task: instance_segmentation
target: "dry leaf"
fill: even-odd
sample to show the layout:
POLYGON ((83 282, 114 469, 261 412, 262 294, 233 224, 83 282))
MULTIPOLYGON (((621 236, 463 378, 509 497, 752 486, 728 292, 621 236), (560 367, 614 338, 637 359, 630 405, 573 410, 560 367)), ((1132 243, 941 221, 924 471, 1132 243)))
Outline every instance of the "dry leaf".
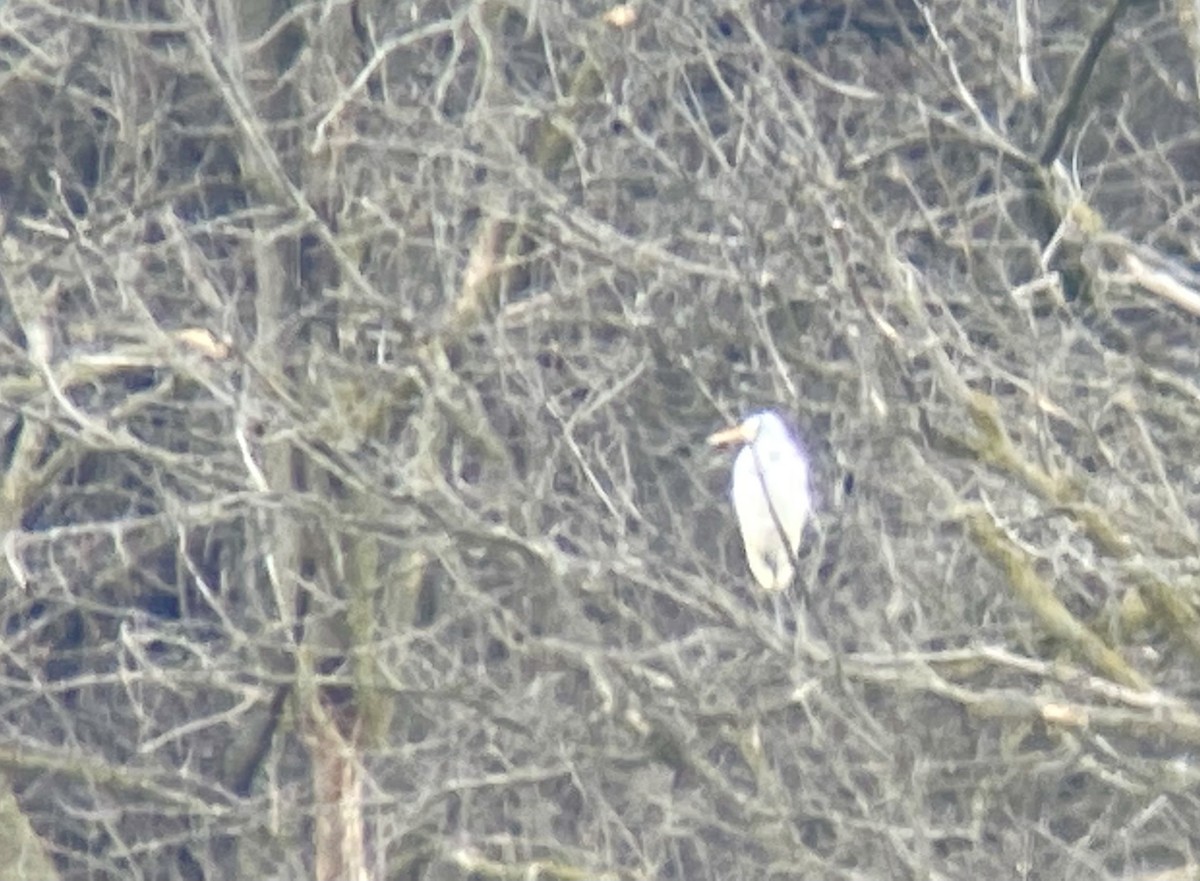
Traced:
POLYGON ((188 347, 207 357, 215 359, 224 359, 229 355, 230 349, 228 344, 218 339, 208 329, 198 328, 186 328, 172 333, 176 340, 188 347))
POLYGON ((603 19, 607 24, 617 28, 625 28, 635 23, 637 19, 637 14, 635 8, 630 4, 621 4, 612 8, 604 14, 603 19))

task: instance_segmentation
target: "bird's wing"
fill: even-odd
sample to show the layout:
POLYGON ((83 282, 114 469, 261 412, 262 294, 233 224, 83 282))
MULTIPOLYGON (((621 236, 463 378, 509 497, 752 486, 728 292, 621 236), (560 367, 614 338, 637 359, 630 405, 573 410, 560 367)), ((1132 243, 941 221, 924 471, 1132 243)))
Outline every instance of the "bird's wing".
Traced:
POLYGON ((752 460, 750 466, 735 467, 733 501, 748 565, 754 578, 761 588, 769 591, 785 589, 793 579, 792 561, 798 544, 802 521, 799 530, 796 526, 796 513, 786 494, 775 491, 770 504, 752 460))
POLYGON ((760 461, 749 447, 738 454, 734 469, 732 500, 748 555, 779 556, 790 558, 797 549, 810 508, 806 465, 799 457, 762 464, 765 470, 760 473, 760 461))
POLYGON ((806 463, 799 454, 784 457, 771 467, 772 480, 769 484, 770 499, 794 551, 798 545, 811 509, 808 468, 806 463))

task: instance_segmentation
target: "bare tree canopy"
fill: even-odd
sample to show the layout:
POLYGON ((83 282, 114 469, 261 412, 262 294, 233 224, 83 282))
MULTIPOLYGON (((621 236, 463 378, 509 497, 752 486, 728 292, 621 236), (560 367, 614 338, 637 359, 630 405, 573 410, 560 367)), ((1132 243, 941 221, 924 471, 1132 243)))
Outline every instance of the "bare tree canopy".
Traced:
POLYGON ((626 4, 540 0, 12 0, 0 6, 0 283, 0 879, 429 879, 1199 879, 1200 535, 1200 22, 1191 0, 671 0, 626 4), (791 589, 768 596, 750 578, 728 495, 730 459, 704 444, 715 430, 766 407, 790 420, 812 463, 812 506, 791 589))

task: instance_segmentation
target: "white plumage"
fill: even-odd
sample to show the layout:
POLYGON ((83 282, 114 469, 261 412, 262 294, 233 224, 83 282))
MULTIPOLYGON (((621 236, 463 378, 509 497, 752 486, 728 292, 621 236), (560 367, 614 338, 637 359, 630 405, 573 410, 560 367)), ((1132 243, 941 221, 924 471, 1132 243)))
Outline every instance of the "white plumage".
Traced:
POLYGON ((798 443, 794 440, 783 420, 775 412, 765 411, 751 416, 739 425, 712 435, 708 442, 715 446, 742 445, 733 465, 732 499, 751 573, 762 588, 768 591, 783 590, 790 585, 794 576, 794 561, 811 507, 808 462, 798 443))

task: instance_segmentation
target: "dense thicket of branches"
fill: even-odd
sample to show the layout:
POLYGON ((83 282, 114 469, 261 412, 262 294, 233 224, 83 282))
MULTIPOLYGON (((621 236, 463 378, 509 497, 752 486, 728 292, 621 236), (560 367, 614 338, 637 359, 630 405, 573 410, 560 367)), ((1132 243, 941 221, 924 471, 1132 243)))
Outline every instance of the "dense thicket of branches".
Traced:
POLYGON ((2 533, 0 614, 0 878, 718 879, 747 878, 1197 878, 1197 671, 1200 666, 1200 280, 1198 276, 1200 24, 1187 0, 890 0, 602 3, 162 0, 7 2, 0 9, 0 93, 2 533), (780 632, 768 603, 750 587, 725 495, 729 462, 702 448, 708 432, 764 404, 791 416, 813 457, 818 509, 780 632))

